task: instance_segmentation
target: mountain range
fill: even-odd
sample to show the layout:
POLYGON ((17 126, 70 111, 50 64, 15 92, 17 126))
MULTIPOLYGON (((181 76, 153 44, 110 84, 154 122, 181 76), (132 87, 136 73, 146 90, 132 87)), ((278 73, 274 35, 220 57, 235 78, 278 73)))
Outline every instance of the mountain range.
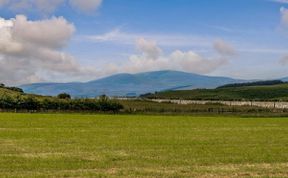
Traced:
POLYGON ((288 82, 288 77, 284 77, 286 78, 279 79, 282 80, 284 82, 288 82))
POLYGON ((172 90, 179 90, 201 88, 214 88, 223 85, 233 83, 241 82, 244 80, 240 80, 226 77, 214 77, 201 75, 190 73, 175 71, 166 70, 162 71, 149 72, 134 74, 128 74, 126 73, 113 75, 108 77, 84 83, 79 82, 63 83, 36 83, 19 86, 27 93, 54 96, 60 93, 68 93, 75 97, 95 97, 104 94, 110 96, 136 96, 147 93, 159 91, 172 90))

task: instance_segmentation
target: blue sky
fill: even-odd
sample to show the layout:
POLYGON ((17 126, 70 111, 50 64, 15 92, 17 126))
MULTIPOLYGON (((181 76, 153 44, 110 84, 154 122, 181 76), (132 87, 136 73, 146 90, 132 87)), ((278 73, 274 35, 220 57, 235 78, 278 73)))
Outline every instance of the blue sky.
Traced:
MULTIPOLYGON (((26 4, 25 8, 14 8, 13 0, 3 4, 0 13, 0 17, 8 21, 14 18, 18 14, 24 14, 29 21, 48 21, 52 18, 64 17, 68 24, 73 25, 75 29, 67 41, 67 44, 57 48, 56 52, 62 52, 72 57, 82 70, 88 69, 89 73, 81 72, 63 73, 45 68, 46 64, 35 65, 27 77, 34 78, 30 81, 60 81, 91 80, 112 74, 125 72, 134 73, 148 71, 169 69, 209 75, 217 75, 248 79, 269 79, 288 76, 288 49, 286 15, 285 7, 288 7, 288 1, 282 0, 200 0, 102 0, 95 0, 95 8, 85 9, 79 4, 72 6, 71 1, 55 0, 55 6, 48 10, 40 6, 35 6, 31 0, 26 4), (33 4, 27 7, 29 3, 33 4)), ((27 81, 20 81, 13 79, 2 79, 11 83, 22 83, 27 81)), ((8 56, 5 52, 4 57, 8 56)))

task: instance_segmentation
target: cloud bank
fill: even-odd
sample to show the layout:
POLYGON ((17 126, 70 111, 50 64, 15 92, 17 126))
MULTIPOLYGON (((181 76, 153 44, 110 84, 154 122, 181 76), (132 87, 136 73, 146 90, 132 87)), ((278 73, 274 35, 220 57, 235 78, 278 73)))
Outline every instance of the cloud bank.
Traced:
MULTIPOLYGON (((178 70, 202 74, 206 74, 210 73, 229 62, 226 55, 227 51, 218 49, 215 50, 218 51, 218 56, 211 58, 207 58, 193 51, 186 51, 176 50, 171 53, 167 55, 163 54, 162 49, 157 45, 155 41, 149 40, 143 39, 145 38, 141 38, 136 41, 136 48, 141 52, 137 55, 131 55, 128 62, 121 66, 114 66, 114 69, 119 72, 129 72, 131 73, 148 71, 169 69, 174 70, 178 70), (225 55, 222 55, 223 51, 225 51, 225 55)), ((224 48, 228 46, 230 51, 235 51, 233 47, 226 42, 225 43, 224 48)))
POLYGON ((49 20, 29 21, 24 15, 19 15, 15 18, 7 20, 0 18, 0 81, 8 84, 13 83, 21 84, 42 81, 51 76, 69 76, 71 77, 81 75, 85 75, 89 73, 89 70, 79 65, 75 59, 69 54, 62 52, 62 50, 67 44, 75 30, 74 26, 61 17, 48 19, 49 20))

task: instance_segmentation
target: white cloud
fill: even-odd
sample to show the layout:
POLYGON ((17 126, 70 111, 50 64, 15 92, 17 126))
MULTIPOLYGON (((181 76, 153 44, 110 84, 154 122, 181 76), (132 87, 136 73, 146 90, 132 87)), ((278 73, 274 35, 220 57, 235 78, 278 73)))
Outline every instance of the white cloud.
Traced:
POLYGON ((283 7, 280 9, 281 15, 281 22, 283 26, 287 27, 288 25, 288 9, 287 9, 283 7))
POLYGON ((63 17, 56 18, 54 17, 48 20, 37 21, 33 22, 34 21, 28 21, 26 17, 24 16, 17 16, 15 22, 14 20, 13 30, 12 32, 15 39, 22 42, 23 43, 29 43, 33 45, 37 45, 44 46, 51 48, 61 48, 65 46, 67 42, 75 31, 75 29, 73 25, 68 23, 63 17))
POLYGON ((19 15, 14 19, 6 20, 0 17, 0 81, 9 84, 17 84, 26 83, 49 79, 49 77, 40 74, 47 73, 53 75, 74 77, 72 76, 87 75, 93 71, 80 66, 72 56, 61 51, 69 40, 74 32, 74 26, 61 17, 59 18, 52 18, 47 20, 33 21, 29 21, 24 15, 19 15))
POLYGON ((35 10, 42 14, 46 14, 45 15, 53 13, 58 7, 64 4, 68 4, 75 9, 76 9, 82 12, 89 13, 96 10, 101 4, 103 0, 0 0, 0 6, 10 9, 17 12, 24 12, 35 11, 35 10))
POLYGON ((81 11, 86 12, 90 12, 94 11, 101 5, 102 1, 103 0, 71 0, 69 1, 71 5, 71 6, 81 11))
POLYGON ((101 35, 85 36, 86 39, 96 42, 100 42, 113 41, 120 40, 120 36, 122 36, 122 32, 121 34, 120 29, 117 28, 111 31, 101 35))
POLYGON ((235 55, 236 53, 236 51, 232 45, 221 39, 219 39, 215 41, 213 45, 215 50, 222 55, 227 56, 235 55))
POLYGON ((212 59, 208 59, 192 51, 185 52, 178 50, 169 55, 173 65, 177 65, 178 64, 180 69, 182 69, 186 71, 194 72, 195 73, 206 74, 211 72, 222 66, 228 62, 226 59, 221 57, 212 59))
POLYGON ((147 71, 160 70, 164 70, 168 69, 173 70, 178 70, 202 74, 207 74, 212 72, 222 66, 228 63, 228 60, 223 56, 212 58, 207 58, 193 51, 189 51, 185 52, 180 50, 177 50, 168 55, 164 55, 160 47, 158 47, 155 41, 150 41, 143 38, 136 41, 136 48, 141 51, 139 55, 134 55, 130 56, 129 61, 121 66, 114 66, 114 70, 121 72, 127 72, 134 73, 147 71), (139 41, 140 41, 142 48, 139 48, 139 41))
POLYGON ((287 55, 283 57, 279 62, 281 65, 288 65, 288 55, 287 55))
POLYGON ((207 47, 211 46, 211 42, 213 41, 214 37, 201 36, 197 36, 185 34, 186 35, 180 34, 157 34, 135 33, 129 33, 121 31, 120 28, 116 28, 104 34, 96 35, 82 36, 81 39, 87 40, 94 43, 101 43, 105 42, 110 43, 125 45, 134 45, 135 41, 136 41, 141 38, 148 39, 152 39, 156 41, 159 45, 164 46, 183 47, 192 46, 203 47, 207 47))
POLYGON ((155 60, 161 55, 162 51, 157 45, 155 41, 150 41, 143 39, 145 38, 141 38, 137 40, 136 45, 137 49, 141 51, 144 57, 145 56, 147 58, 155 60))

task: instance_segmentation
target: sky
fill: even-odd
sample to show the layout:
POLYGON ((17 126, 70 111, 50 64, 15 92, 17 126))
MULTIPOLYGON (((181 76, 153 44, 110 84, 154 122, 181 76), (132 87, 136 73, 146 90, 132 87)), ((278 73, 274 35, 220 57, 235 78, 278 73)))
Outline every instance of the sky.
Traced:
POLYGON ((0 0, 0 83, 11 85, 18 85, 39 82, 57 82, 88 81, 119 73, 133 73, 163 70, 174 70, 213 76, 226 76, 241 79, 274 79, 288 76, 288 0, 156 0, 19 0, 0 0))

